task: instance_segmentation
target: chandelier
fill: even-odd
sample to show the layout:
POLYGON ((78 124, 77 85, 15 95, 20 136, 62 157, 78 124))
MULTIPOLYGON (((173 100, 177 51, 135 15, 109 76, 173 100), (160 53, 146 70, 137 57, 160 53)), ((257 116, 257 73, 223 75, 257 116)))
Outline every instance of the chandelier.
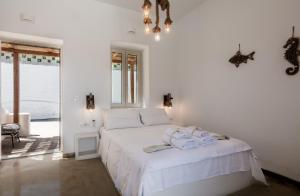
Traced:
MULTIPOLYGON (((165 26, 165 32, 168 33, 170 32, 171 24, 174 22, 171 20, 170 13, 170 4, 168 0, 156 0, 156 19, 155 26, 152 30, 155 36, 155 40, 158 41, 160 40, 160 35, 161 29, 159 25, 160 24, 159 11, 159 7, 160 7, 162 11, 166 11, 166 18, 164 22, 165 26)), ((150 13, 152 4, 150 1, 151 0, 144 0, 144 3, 142 7, 144 12, 144 16, 145 32, 147 34, 149 34, 151 30, 150 27, 150 26, 152 23, 152 21, 150 17, 150 13)))

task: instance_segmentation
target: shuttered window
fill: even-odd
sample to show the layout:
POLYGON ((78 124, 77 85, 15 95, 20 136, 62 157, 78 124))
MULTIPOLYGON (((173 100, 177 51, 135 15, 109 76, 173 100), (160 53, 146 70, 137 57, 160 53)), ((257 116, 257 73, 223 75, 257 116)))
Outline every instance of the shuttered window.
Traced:
POLYGON ((142 67, 141 62, 141 53, 138 51, 127 50, 121 49, 112 49, 111 58, 112 82, 111 87, 112 85, 112 107, 140 107, 142 102, 142 78, 141 71, 142 67))

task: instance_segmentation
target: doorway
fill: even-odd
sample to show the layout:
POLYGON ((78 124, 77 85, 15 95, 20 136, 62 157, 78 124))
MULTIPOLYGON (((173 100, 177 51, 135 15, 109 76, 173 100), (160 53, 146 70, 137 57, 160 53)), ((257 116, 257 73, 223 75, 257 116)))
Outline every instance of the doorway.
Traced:
POLYGON ((2 159, 7 159, 49 153, 58 152, 60 148, 60 70, 60 51, 59 49, 22 45, 2 42, 1 47, 1 98, 2 102, 1 107, 2 113, 5 113, 5 117, 0 124, 16 124, 20 126, 18 133, 19 138, 9 135, 1 135, 2 159))

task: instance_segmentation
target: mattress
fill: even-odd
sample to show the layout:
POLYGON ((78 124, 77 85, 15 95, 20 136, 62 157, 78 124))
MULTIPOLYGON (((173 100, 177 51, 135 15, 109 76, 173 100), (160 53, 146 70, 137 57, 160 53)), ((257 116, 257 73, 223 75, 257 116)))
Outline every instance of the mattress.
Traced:
POLYGON ((149 146, 162 144, 162 136, 167 128, 172 127, 178 127, 175 125, 161 125, 157 126, 151 126, 136 128, 132 128, 108 130, 101 129, 100 153, 103 162, 106 166, 116 187, 123 196, 151 196, 156 193, 178 185, 190 183, 218 176, 244 171, 251 171, 253 176, 258 180, 265 181, 260 167, 250 146, 244 142, 233 138, 223 141, 219 141, 215 144, 209 146, 188 150, 180 150, 175 148, 150 154, 143 152, 143 148, 149 146))

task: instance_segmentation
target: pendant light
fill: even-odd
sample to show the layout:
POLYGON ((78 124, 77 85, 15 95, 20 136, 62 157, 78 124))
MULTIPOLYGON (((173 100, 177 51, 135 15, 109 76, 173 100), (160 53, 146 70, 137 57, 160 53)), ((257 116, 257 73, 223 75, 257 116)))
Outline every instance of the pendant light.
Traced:
MULTIPOLYGON (((156 0, 156 5, 155 9, 156 13, 156 19, 155 26, 152 30, 152 31, 154 34, 155 41, 160 41, 160 35, 161 31, 160 24, 159 10, 161 9, 161 10, 166 12, 166 18, 164 22, 165 27, 164 28, 166 33, 169 33, 171 30, 171 26, 173 22, 171 19, 170 14, 170 4, 168 0, 156 0)), ((144 3, 142 7, 144 14, 145 33, 148 34, 150 34, 152 21, 150 17, 150 15, 152 4, 150 0, 144 0, 144 3)))

